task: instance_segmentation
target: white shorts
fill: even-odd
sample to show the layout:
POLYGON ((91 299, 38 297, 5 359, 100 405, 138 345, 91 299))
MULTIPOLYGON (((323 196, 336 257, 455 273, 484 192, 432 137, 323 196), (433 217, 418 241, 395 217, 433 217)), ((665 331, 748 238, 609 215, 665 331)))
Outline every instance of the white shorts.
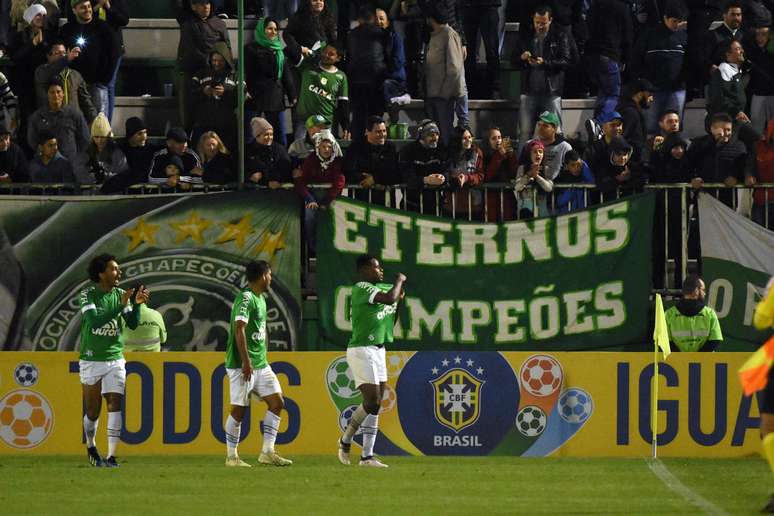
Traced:
POLYGON ((101 393, 118 393, 123 395, 125 391, 126 376, 125 359, 121 359, 110 361, 95 361, 79 360, 79 370, 80 380, 82 384, 92 386, 101 380, 101 393))
POLYGON ((227 369, 230 383, 230 402, 232 405, 245 406, 249 405, 249 398, 250 394, 255 393, 259 398, 263 398, 273 394, 281 394, 281 388, 278 380, 270 365, 257 370, 253 369, 250 381, 245 381, 243 377, 241 369, 227 369))
POLYGON ((361 347, 351 347, 347 349, 347 363, 352 373, 357 387, 363 384, 373 384, 377 385, 387 381, 386 352, 383 346, 365 346, 361 347))

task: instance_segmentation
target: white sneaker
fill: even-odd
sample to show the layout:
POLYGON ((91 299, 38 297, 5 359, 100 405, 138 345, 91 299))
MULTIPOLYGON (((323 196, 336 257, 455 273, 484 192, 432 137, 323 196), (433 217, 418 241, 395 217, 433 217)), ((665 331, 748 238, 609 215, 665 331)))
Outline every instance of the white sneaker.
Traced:
POLYGON ((338 441, 338 451, 337 455, 340 463, 347 466, 351 465, 350 456, 349 456, 351 448, 351 443, 343 443, 340 438, 338 441))
POLYGON ((277 454, 273 449, 272 451, 266 453, 262 452, 259 457, 259 463, 264 465, 287 466, 291 465, 293 461, 282 457, 277 454))
POLYGON ((374 456, 371 456, 363 458, 362 456, 359 462, 359 466, 373 467, 378 468, 388 468, 389 466, 381 462, 374 456))
POLYGON ((241 460, 237 455, 233 457, 227 457, 225 463, 226 466, 231 467, 252 467, 251 465, 241 460))

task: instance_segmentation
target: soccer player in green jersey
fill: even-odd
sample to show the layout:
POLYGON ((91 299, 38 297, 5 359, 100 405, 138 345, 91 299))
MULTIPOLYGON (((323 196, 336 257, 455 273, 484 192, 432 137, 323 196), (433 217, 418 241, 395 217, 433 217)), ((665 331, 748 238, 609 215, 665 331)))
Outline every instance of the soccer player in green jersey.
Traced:
POLYGON ((252 261, 245 266, 248 287, 236 296, 231 313, 225 365, 230 383, 231 410, 225 426, 227 450, 226 466, 251 467, 239 458, 237 451, 242 421, 252 393, 266 402, 268 409, 263 421, 263 447, 258 461, 262 464, 280 466, 292 465, 292 461, 279 456, 275 451, 274 446, 281 420, 280 415, 284 405, 281 388, 277 378, 267 361, 267 333, 266 328, 267 312, 265 296, 272 281, 270 265, 265 261, 252 261))
POLYGON ((132 329, 138 326, 138 307, 149 299, 149 290, 141 286, 136 289, 125 290, 118 288, 121 272, 115 256, 103 254, 92 259, 88 267, 89 278, 96 284, 80 292, 81 327, 79 372, 85 409, 83 424, 89 461, 94 466, 118 467, 115 455, 121 432, 122 424, 121 404, 125 390, 126 369, 123 354, 122 330, 125 325, 132 329), (107 425, 108 447, 108 456, 104 461, 96 449, 95 438, 103 395, 107 403, 108 417, 107 425), (134 308, 129 300, 134 300, 134 308))
POLYGON ((370 255, 362 255, 357 260, 357 271, 362 280, 354 285, 351 298, 351 310, 352 334, 347 351, 347 362, 363 398, 363 403, 355 410, 345 431, 339 442, 338 458, 342 464, 349 465, 351 442, 358 429, 362 427, 363 441, 363 451, 358 465, 383 468, 388 467, 372 455, 378 430, 378 415, 387 380, 385 344, 393 342, 393 329, 396 319, 398 303, 404 296, 403 286, 407 278, 403 273, 397 273, 394 285, 383 283, 384 271, 378 259, 370 255))

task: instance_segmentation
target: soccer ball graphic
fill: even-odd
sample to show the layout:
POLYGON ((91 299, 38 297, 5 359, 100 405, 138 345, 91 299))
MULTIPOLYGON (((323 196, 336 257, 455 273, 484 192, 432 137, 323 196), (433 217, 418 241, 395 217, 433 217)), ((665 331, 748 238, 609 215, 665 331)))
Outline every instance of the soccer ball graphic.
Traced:
POLYGON ((535 437, 540 435, 545 430, 547 421, 545 413, 540 407, 534 406, 525 406, 518 414, 516 418, 516 426, 520 433, 527 437, 535 437))
POLYGON ((33 448, 45 440, 50 433, 53 426, 53 413, 50 405, 42 395, 28 390, 17 390, 9 393, 0 401, 0 438, 7 444, 16 448, 33 448))
POLYGON ((355 385, 354 379, 350 371, 345 357, 339 357, 329 366, 326 375, 328 387, 331 392, 341 398, 348 399, 357 397, 360 394, 355 385))
POLYGON ((17 384, 23 387, 31 387, 37 383, 39 374, 36 366, 31 363, 19 363, 14 370, 14 378, 17 384))
POLYGON ((403 351, 387 352, 386 363, 387 372, 389 378, 394 378, 399 376, 403 368, 410 359, 411 357, 411 353, 403 351))
MULTIPOLYGON (((343 433, 345 431, 353 414, 359 405, 350 405, 340 412, 338 420, 340 429, 343 433)), ((357 435, 362 433, 362 429, 360 427, 355 434, 357 435)))
POLYGON ((394 407, 397 399, 396 392, 389 384, 385 385, 385 390, 382 397, 381 406, 379 412, 380 414, 391 411, 394 407))
POLYGON ((546 355, 533 355, 523 363, 520 373, 520 383, 526 391, 535 396, 543 397, 551 395, 561 387, 563 378, 563 372, 561 366, 553 357, 546 355))
POLYGON ((571 388, 564 392, 559 399, 559 412, 561 417, 567 422, 577 424, 586 421, 591 415, 593 411, 593 401, 590 395, 584 390, 577 388, 571 388))

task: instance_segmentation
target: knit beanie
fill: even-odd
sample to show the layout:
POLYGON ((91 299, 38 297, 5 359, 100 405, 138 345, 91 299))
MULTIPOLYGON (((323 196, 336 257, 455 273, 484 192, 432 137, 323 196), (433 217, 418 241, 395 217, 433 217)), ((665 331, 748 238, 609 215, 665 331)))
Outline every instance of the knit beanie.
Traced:
POLYGON ((256 117, 251 120, 250 124, 252 131, 253 137, 256 138, 268 131, 268 130, 273 129, 271 125, 265 118, 260 117, 256 117))
POLYGON ((109 121, 104 113, 100 112, 97 116, 92 123, 91 128, 91 137, 110 137, 113 135, 111 126, 109 121))

